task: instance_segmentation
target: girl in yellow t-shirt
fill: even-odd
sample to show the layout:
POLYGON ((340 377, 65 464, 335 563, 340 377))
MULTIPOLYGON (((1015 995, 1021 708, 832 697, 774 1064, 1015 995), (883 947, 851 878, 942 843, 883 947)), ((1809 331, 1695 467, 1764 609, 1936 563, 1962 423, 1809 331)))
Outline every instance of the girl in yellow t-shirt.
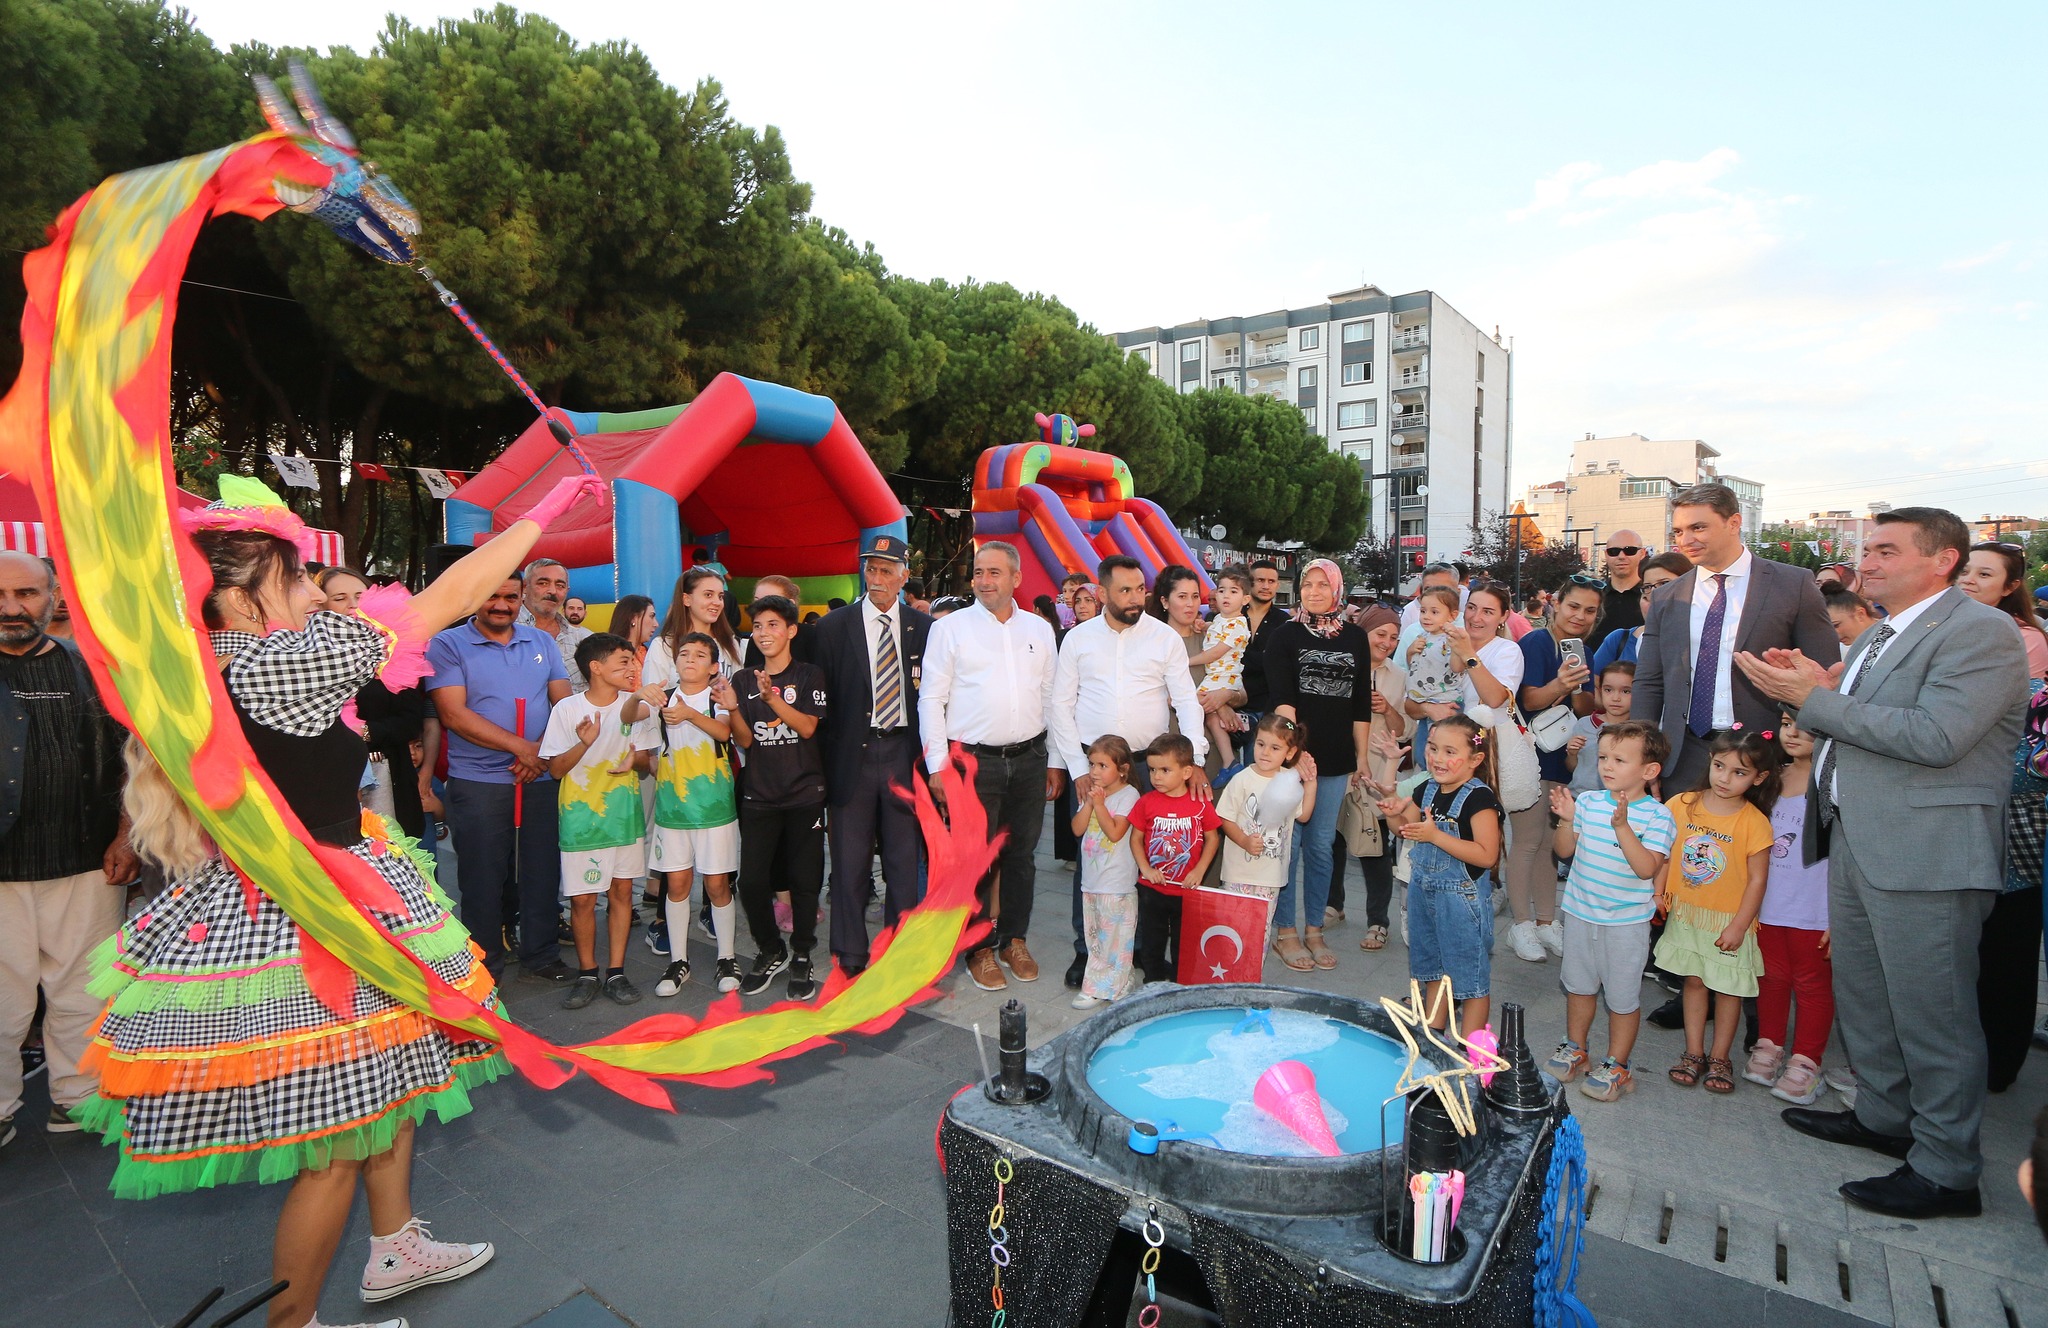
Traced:
POLYGON ((1786 756, 1771 732, 1719 732, 1709 741, 1710 769, 1706 787, 1666 802, 1679 831, 1658 902, 1669 913, 1655 954, 1658 965, 1685 979, 1683 995, 1686 1052, 1668 1075, 1679 1086, 1700 1084, 1715 1093, 1732 1093, 1736 1080, 1730 1050, 1742 1022, 1742 998, 1756 995, 1763 966, 1755 931, 1767 881, 1773 834, 1768 814, 1778 794, 1786 756), (1710 1055, 1704 1040, 1710 998, 1714 1004, 1714 1036, 1710 1055))

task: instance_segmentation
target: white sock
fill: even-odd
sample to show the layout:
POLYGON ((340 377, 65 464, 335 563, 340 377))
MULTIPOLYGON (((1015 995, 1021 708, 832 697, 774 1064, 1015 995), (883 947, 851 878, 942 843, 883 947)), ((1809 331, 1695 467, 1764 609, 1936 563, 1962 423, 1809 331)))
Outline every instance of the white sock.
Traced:
POLYGON ((671 960, 686 958, 690 918, 690 901, 687 897, 681 900, 664 898, 664 913, 669 939, 671 960))
POLYGON ((719 959, 734 958, 737 906, 730 898, 724 905, 712 905, 712 920, 719 959))

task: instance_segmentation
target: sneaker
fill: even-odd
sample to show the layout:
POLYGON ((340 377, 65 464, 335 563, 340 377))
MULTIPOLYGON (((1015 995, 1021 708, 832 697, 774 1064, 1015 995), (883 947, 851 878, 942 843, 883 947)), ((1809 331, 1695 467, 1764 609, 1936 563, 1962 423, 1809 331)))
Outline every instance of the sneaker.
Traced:
POLYGON ((324 1325, 316 1317, 306 1323, 305 1328, 409 1328, 408 1321, 402 1317, 371 1324, 341 1325, 324 1325))
POLYGON ((1612 1102, 1633 1091, 1635 1084, 1631 1069, 1610 1057, 1603 1060, 1602 1064, 1587 1074, 1581 1086, 1582 1095, 1597 1101, 1612 1102))
POLYGON ((1520 959, 1530 962, 1545 962, 1546 950, 1538 936, 1538 929, 1534 921, 1516 922, 1509 930, 1509 940, 1514 953, 1520 959))
POLYGON ((798 953, 791 958, 788 965, 787 994, 789 999, 797 1001, 808 1001, 818 993, 819 985, 815 977, 811 957, 808 953, 798 953))
POLYGON ((1066 971, 1063 978, 1064 986, 1071 990, 1079 990, 1084 979, 1087 959, 1085 955, 1078 955, 1066 971))
POLYGON ((749 972, 739 985, 740 993, 745 996, 756 995, 767 988, 771 980, 789 965, 790 955, 786 948, 774 952, 757 955, 749 972))
POLYGON ((1040 975, 1040 967, 1029 952, 1025 939, 1021 937, 1015 937, 1003 945, 998 952, 998 959, 1018 981, 1029 982, 1037 980, 1040 975))
POLYGON ((975 986, 984 991, 1004 990, 1008 984, 992 949, 984 947, 969 955, 966 966, 967 971, 975 986))
POLYGON ((715 944, 717 939, 712 923, 711 914, 708 907, 699 911, 695 925, 696 930, 702 938, 715 944))
POLYGON ((1569 1083, 1581 1073, 1589 1059, 1588 1054, 1575 1043, 1568 1040, 1560 1043, 1545 1063, 1544 1069, 1551 1074, 1561 1083, 1569 1083))
POLYGON ((644 997, 640 991, 623 972, 612 974, 603 984, 605 995, 616 1004, 624 1006, 637 1003, 644 997))
POLYGON ((0 1147, 4 1147, 13 1142, 17 1135, 17 1131, 12 1116, 5 1118, 0 1118, 0 1147))
POLYGON ((1562 958, 1564 946, 1564 933, 1561 920, 1554 920, 1547 924, 1538 924, 1535 929, 1539 942, 1552 954, 1562 958))
POLYGON ((558 959, 539 969, 521 968, 520 975, 523 979, 557 985, 571 982, 578 977, 578 971, 558 959))
POLYGON ((773 901, 772 910, 777 930, 786 935, 794 932, 793 908, 790 901, 778 898, 773 901))
POLYGON ((1744 1079, 1768 1088, 1776 1082, 1778 1074, 1785 1066, 1786 1050, 1766 1039, 1759 1038, 1752 1049, 1743 1072, 1744 1079))
POLYGON ((1793 1054, 1771 1091, 1774 1096, 1796 1105, 1807 1106, 1816 1101, 1822 1090, 1820 1067, 1805 1055, 1793 1054))
POLYGON ((1089 995, 1085 993, 1077 993, 1070 1001, 1071 1008, 1078 1010, 1092 1010, 1109 1003, 1106 999, 1089 995))
POLYGON ((1823 1074, 1823 1080, 1826 1085, 1839 1093, 1846 1107, 1853 1109, 1857 1098, 1858 1082, 1853 1067, 1846 1065, 1826 1069, 1823 1074))
POLYGON ((644 942, 650 951, 659 956, 670 956, 671 949, 666 921, 658 918, 648 928, 644 937, 644 942))
POLYGON ((437 1242, 428 1238, 426 1221, 414 1217, 393 1237, 371 1239, 371 1254, 360 1285, 361 1299, 367 1303, 381 1302, 421 1286, 458 1280, 489 1263, 495 1253, 491 1243, 476 1244, 437 1242))
POLYGON ((655 996, 663 998, 675 997, 688 982, 691 969, 689 962, 685 959, 675 959, 667 967, 655 987, 655 996))
POLYGON ((60 1105, 53 1104, 50 1108, 46 1122, 46 1132, 52 1134, 63 1134, 76 1133, 82 1130, 81 1124, 75 1120, 68 1109, 60 1105))
POLYGON ((579 975, 570 986, 561 1003, 561 1008, 568 1010, 578 1010, 587 1007, 597 998, 600 988, 598 977, 579 975))
POLYGON ((741 970, 738 961, 735 957, 723 957, 716 960, 716 988, 721 993, 728 993, 738 990, 742 982, 741 970))
POLYGON ((22 1078, 25 1082, 44 1072, 46 1068, 46 1053, 41 1043, 23 1044, 21 1051, 22 1078))

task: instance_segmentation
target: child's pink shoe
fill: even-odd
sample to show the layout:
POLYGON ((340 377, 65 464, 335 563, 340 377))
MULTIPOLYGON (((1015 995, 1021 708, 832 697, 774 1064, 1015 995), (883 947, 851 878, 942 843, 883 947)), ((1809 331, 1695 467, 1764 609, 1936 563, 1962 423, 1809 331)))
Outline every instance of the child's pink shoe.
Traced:
POLYGON ((1785 1049, 1766 1039, 1759 1038, 1749 1056, 1743 1072, 1743 1079, 1769 1088, 1774 1084, 1785 1060, 1785 1049))
POLYGON ((1810 1059, 1795 1053, 1772 1089, 1773 1096, 1798 1105, 1811 1105, 1818 1097, 1822 1089, 1821 1067, 1810 1059))
POLYGON ((773 904, 773 915, 777 929, 786 934, 793 933, 794 927, 792 906, 788 900, 776 899, 773 904))
POLYGON ((428 1238, 426 1221, 414 1217, 393 1236, 372 1238, 370 1257, 360 1287, 361 1300, 371 1304, 389 1299, 420 1286, 459 1280, 490 1262, 495 1252, 491 1243, 472 1244, 437 1242, 428 1238))

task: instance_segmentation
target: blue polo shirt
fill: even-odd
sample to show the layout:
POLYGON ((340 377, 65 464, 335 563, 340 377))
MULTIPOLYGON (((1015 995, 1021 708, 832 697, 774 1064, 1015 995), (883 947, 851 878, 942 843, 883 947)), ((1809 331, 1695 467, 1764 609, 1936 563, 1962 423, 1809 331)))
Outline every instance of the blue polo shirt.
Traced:
MULTIPOLYGON (((509 641, 497 642, 480 631, 471 619, 441 631, 431 641, 426 655, 434 673, 424 684, 429 691, 452 686, 465 687, 467 708, 507 731, 515 731, 516 701, 523 697, 527 702, 523 737, 536 742, 544 735, 550 715, 549 682, 569 680, 554 640, 533 626, 515 623, 509 641)), ((450 778, 504 784, 513 783, 508 753, 479 746, 450 730, 445 732, 450 778)))

